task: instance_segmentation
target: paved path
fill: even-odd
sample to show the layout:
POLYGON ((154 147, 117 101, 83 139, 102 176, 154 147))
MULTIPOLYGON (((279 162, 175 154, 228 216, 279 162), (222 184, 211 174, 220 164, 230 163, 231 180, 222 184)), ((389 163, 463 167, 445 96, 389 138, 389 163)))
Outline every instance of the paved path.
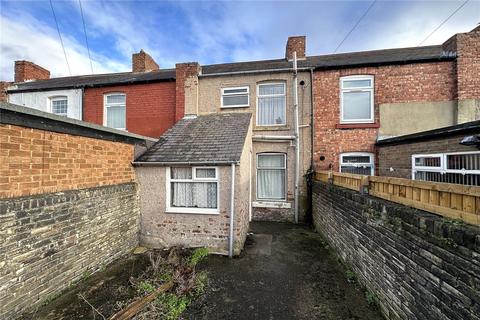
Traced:
POLYGON ((251 223, 251 234, 241 257, 233 259, 210 255, 203 267, 209 271, 210 285, 206 295, 191 308, 184 318, 189 319, 339 319, 382 319, 378 311, 370 307, 366 302, 364 292, 346 280, 345 270, 325 248, 321 238, 307 227, 278 223, 251 223))

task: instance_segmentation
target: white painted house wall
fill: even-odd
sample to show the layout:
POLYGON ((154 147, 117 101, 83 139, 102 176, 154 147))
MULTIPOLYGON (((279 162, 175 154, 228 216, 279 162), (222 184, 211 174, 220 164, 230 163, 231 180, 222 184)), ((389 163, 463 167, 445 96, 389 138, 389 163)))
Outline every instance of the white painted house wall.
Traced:
POLYGON ((48 112, 52 112, 51 107, 51 98, 61 96, 67 96, 67 117, 82 120, 82 89, 69 89, 67 90, 59 90, 45 91, 31 92, 9 93, 8 96, 8 100, 10 103, 32 108, 42 111, 48 112))

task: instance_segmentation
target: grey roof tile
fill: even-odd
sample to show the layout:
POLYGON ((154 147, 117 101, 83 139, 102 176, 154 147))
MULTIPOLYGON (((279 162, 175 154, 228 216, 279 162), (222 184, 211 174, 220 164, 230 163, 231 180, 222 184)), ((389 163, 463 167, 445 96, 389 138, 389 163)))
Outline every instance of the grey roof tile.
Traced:
POLYGON ((219 114, 202 115, 192 119, 188 118, 183 119, 178 122, 164 134, 160 137, 157 143, 156 143, 143 154, 136 159, 135 162, 176 163, 190 163, 194 164, 203 163, 209 163, 207 164, 238 162, 240 158, 248 131, 251 117, 251 113, 223 113, 219 114))
POLYGON ((161 70, 146 72, 125 72, 121 73, 99 74, 52 78, 52 79, 31 81, 20 83, 14 83, 8 90, 9 92, 22 91, 32 91, 52 89, 73 88, 79 88, 112 85, 116 85, 136 83, 144 83, 162 81, 175 80, 175 69, 161 69, 161 70))

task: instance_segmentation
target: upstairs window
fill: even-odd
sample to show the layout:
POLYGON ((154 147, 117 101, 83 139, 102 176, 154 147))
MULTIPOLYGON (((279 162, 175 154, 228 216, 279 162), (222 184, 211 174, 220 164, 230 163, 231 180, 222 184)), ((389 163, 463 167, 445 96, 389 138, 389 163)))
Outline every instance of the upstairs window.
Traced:
POLYGON ((218 171, 216 167, 172 167, 167 169, 167 212, 192 213, 218 213, 219 194, 218 189, 218 171))
POLYGON ((449 183, 480 186, 480 152, 466 152, 462 153, 453 153, 421 155, 412 155, 412 179, 418 180, 449 183))
POLYGON ((249 107, 249 86, 241 87, 222 88, 222 103, 221 107, 224 108, 245 107, 249 107))
POLYGON ((285 154, 264 153, 266 154, 257 154, 257 200, 286 200, 286 158, 285 154))
POLYGON ((374 123, 374 80, 373 76, 349 76, 341 78, 340 84, 341 88, 340 101, 341 123, 374 123))
POLYGON ((58 97, 53 97, 50 99, 51 107, 51 112, 54 114, 61 116, 67 116, 68 110, 68 98, 65 96, 56 96, 58 97))
POLYGON ((258 84, 257 97, 258 100, 257 105, 257 125, 262 126, 286 125, 286 94, 285 83, 267 83, 267 84, 258 84))
POLYGON ((374 175, 374 158, 373 154, 369 153, 360 153, 354 152, 356 153, 344 153, 340 155, 340 172, 346 173, 366 175, 374 175))
POLYGON ((104 96, 104 101, 105 105, 104 112, 104 125, 113 128, 122 130, 126 130, 126 95, 122 93, 112 93, 104 96))

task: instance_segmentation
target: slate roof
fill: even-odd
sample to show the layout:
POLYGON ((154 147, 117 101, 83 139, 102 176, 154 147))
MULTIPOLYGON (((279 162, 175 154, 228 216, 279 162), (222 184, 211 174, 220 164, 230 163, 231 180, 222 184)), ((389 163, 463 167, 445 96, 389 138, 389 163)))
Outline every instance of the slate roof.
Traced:
POLYGON ((251 117, 251 113, 222 113, 220 114, 203 115, 195 118, 185 118, 176 123, 173 127, 163 134, 155 144, 135 160, 134 164, 139 165, 139 162, 153 162, 156 164, 182 163, 197 164, 203 163, 208 164, 221 164, 234 163, 239 161, 248 131, 251 117))
MULTIPOLYGON (((444 51, 441 45, 431 46, 378 50, 315 56, 310 56, 303 60, 298 61, 298 68, 313 68, 317 69, 340 68, 358 66, 376 65, 398 63, 443 60, 453 59, 455 57, 454 53, 444 51)), ((276 59, 274 60, 269 60, 231 63, 202 66, 202 75, 208 75, 218 73, 264 70, 291 68, 293 63, 282 59, 276 59)))
POLYGON ((12 84, 7 92, 37 91, 42 90, 82 88, 87 87, 93 87, 111 85, 118 85, 136 83, 143 83, 173 80, 175 80, 175 69, 163 69, 163 70, 144 72, 129 72, 91 75, 87 75, 64 77, 53 78, 45 80, 39 80, 12 84))
MULTIPOLYGON (((315 56, 310 56, 303 60, 298 61, 298 68, 329 69, 362 66, 370 66, 388 64, 444 60, 450 60, 455 58, 455 53, 444 51, 441 45, 431 46, 379 50, 315 56)), ((161 70, 142 73, 127 72, 96 75, 88 75, 54 78, 46 80, 40 80, 14 84, 9 88, 8 92, 36 91, 45 90, 78 88, 153 82, 175 80, 175 69, 161 69, 161 70)), ((219 73, 223 73, 281 69, 288 69, 292 67, 292 63, 283 59, 228 63, 202 66, 202 75, 206 76, 219 73)))

